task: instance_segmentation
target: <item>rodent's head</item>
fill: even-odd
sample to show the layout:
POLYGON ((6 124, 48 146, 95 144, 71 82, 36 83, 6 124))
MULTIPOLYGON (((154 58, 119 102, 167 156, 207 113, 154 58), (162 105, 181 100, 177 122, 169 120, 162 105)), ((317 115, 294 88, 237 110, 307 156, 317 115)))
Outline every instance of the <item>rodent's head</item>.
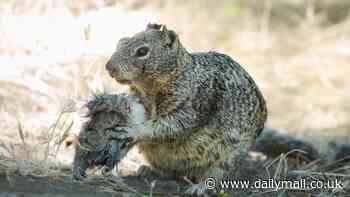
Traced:
POLYGON ((140 124, 146 120, 146 115, 145 110, 142 104, 140 104, 136 97, 130 96, 123 94, 103 94, 99 95, 95 95, 95 98, 85 104, 88 110, 86 116, 89 117, 89 121, 85 124, 87 129, 92 129, 100 131, 111 128, 116 127, 124 127, 129 126, 135 124, 140 124))
POLYGON ((106 65, 106 67, 111 76, 116 79, 120 83, 129 84, 135 81, 141 81, 157 79, 163 79, 178 69, 178 62, 177 62, 180 50, 185 50, 180 43, 177 34, 171 30, 167 30, 166 25, 148 24, 146 30, 139 33, 131 37, 122 38, 118 43, 116 50, 106 65))

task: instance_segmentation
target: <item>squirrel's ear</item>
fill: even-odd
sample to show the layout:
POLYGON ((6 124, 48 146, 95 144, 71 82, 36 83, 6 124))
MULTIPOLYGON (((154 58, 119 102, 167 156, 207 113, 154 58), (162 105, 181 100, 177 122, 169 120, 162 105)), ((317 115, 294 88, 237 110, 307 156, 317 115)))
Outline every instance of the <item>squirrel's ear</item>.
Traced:
POLYGON ((151 30, 161 30, 159 29, 163 26, 162 25, 154 23, 148 23, 146 29, 146 31, 151 30))
POLYGON ((177 34, 173 31, 171 30, 167 30, 166 26, 164 25, 163 25, 161 30, 163 34, 165 43, 171 48, 175 48, 178 46, 176 46, 178 42, 178 38, 177 34))

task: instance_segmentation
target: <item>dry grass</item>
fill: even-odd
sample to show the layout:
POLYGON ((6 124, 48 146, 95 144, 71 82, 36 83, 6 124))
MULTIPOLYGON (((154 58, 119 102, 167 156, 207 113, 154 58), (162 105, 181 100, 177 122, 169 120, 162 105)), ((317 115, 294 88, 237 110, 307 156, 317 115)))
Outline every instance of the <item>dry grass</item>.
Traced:
MULTIPOLYGON (((86 101, 93 91, 106 90, 118 92, 125 91, 126 87, 118 85, 109 78, 104 68, 104 64, 115 48, 117 40, 124 36, 128 36, 144 29, 145 24, 151 21, 166 23, 170 29, 174 29, 178 32, 183 43, 194 51, 216 50, 230 55, 239 62, 243 64, 256 80, 267 100, 269 111, 268 126, 299 137, 306 137, 324 151, 327 149, 327 143, 334 140, 349 143, 350 123, 350 79, 347 74, 350 70, 350 20, 348 16, 350 6, 346 0, 332 1, 321 0, 311 4, 304 4, 307 0, 291 1, 225 1, 219 2, 207 1, 135 1, 127 0, 119 2, 113 1, 57 1, 29 0, 24 2, 17 0, 0 1, 0 63, 2 67, 0 74, 0 146, 0 154, 17 160, 20 169, 43 173, 61 163, 68 164, 72 161, 73 148, 61 147, 64 139, 79 132, 81 117, 76 113, 70 113, 65 106, 86 101), (21 167, 21 162, 29 163, 21 167)), ((11 168, 7 162, 0 162, 0 165, 11 168)))

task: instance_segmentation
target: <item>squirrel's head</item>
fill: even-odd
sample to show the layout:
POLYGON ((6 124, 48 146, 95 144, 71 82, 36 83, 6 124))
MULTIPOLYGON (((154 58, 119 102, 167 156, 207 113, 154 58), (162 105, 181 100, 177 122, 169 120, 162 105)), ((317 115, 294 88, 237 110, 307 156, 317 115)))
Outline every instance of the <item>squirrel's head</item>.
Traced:
POLYGON ((120 83, 124 83, 128 84, 134 81, 158 80, 170 75, 179 68, 178 61, 178 57, 184 49, 181 45, 177 35, 173 30, 167 30, 166 25, 148 24, 146 30, 139 33, 131 37, 122 38, 118 43, 116 50, 106 65, 106 67, 111 76, 116 79, 120 83))

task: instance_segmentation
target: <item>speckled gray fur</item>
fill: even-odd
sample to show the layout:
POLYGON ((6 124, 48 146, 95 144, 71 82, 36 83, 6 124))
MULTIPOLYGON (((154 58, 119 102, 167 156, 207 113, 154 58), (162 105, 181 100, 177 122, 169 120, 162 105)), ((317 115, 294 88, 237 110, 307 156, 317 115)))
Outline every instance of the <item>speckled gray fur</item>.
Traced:
POLYGON ((164 25, 149 24, 146 30, 131 37, 121 39, 117 45, 117 49, 108 62, 106 67, 110 74, 117 82, 130 85, 133 92, 145 107, 150 119, 144 124, 138 127, 138 131, 134 134, 138 141, 138 145, 145 157, 150 163, 153 170, 181 179, 185 176, 199 183, 208 177, 221 178, 222 174, 221 165, 227 163, 235 167, 235 157, 242 152, 246 152, 254 141, 256 137, 262 130, 267 117, 267 111, 264 99, 259 89, 249 74, 236 62, 226 55, 215 52, 190 53, 184 48, 175 32, 167 29, 164 25))

